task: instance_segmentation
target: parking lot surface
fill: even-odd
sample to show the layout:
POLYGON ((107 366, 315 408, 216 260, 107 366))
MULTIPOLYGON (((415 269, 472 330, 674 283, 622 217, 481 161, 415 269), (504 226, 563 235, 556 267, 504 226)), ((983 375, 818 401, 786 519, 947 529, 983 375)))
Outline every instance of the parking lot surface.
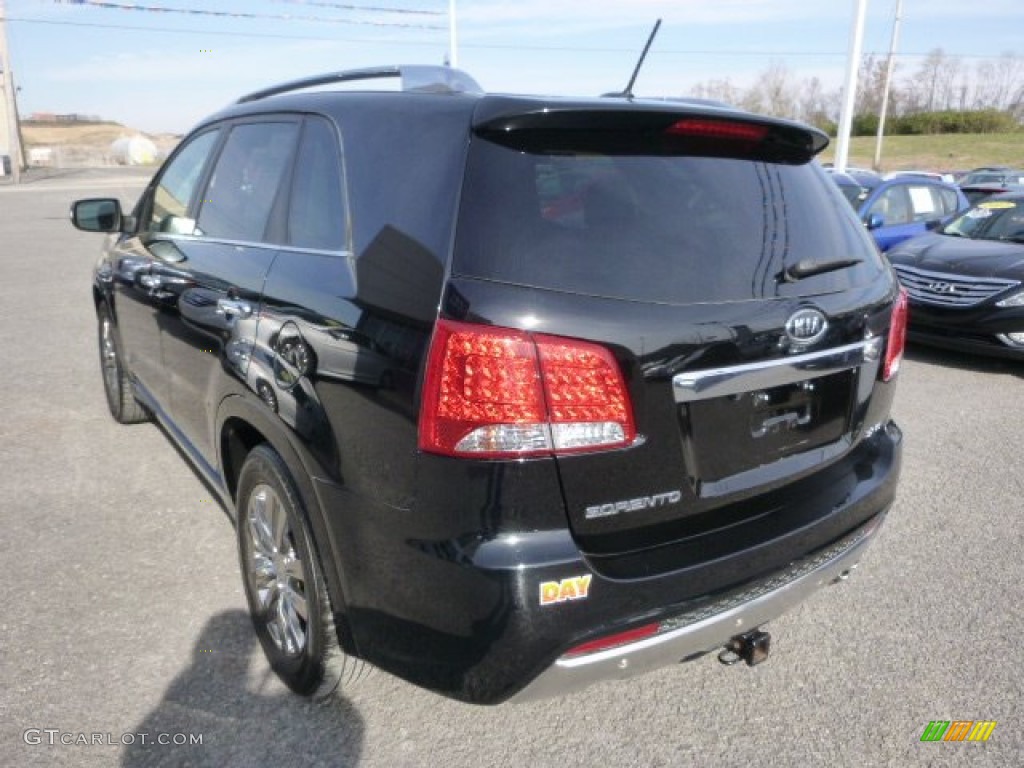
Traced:
POLYGON ((911 348, 901 376, 895 414, 907 437, 900 496, 879 539, 850 581, 825 591, 772 625, 773 657, 757 668, 723 667, 711 656, 623 683, 606 683, 569 697, 527 705, 481 708, 450 701, 378 672, 325 705, 312 704, 289 693, 268 670, 249 624, 229 519, 158 426, 119 427, 108 415, 99 374, 89 280, 102 238, 74 231, 67 220, 68 203, 76 198, 115 195, 132 204, 149 173, 124 169, 68 173, 0 188, 0 338, 7 392, 0 402, 0 552, 5 587, 0 634, 0 766, 506 766, 801 766, 1024 765, 1024 652, 1024 459, 1024 365, 911 348), (932 720, 989 720, 998 723, 985 743, 921 743, 920 736, 932 720))

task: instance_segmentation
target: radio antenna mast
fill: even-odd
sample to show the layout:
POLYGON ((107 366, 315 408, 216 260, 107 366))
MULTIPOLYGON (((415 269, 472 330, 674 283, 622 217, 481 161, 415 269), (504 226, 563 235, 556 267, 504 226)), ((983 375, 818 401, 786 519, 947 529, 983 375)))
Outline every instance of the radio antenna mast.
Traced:
POLYGON ((633 95, 632 90, 636 80, 650 48, 662 22, 661 18, 658 18, 649 36, 637 63, 625 89, 620 93, 613 93, 605 94, 605 96, 632 99, 633 95))

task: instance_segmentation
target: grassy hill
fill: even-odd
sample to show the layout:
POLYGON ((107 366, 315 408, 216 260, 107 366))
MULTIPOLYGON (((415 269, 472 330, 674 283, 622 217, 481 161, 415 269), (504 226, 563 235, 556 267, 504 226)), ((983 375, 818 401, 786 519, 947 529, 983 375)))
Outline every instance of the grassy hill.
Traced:
MULTIPOLYGON (((1006 134, 947 134, 916 136, 899 136, 883 137, 881 164, 883 171, 906 170, 910 169, 943 171, 966 170, 985 165, 1008 165, 1018 167, 1024 166, 1024 131, 1006 134)), ((875 137, 856 137, 851 140, 848 165, 870 168, 874 159, 875 137)), ((822 162, 832 162, 837 141, 833 140, 821 157, 822 162)))
POLYGON ((22 134, 26 148, 67 146, 90 147, 105 151, 117 139, 141 134, 150 139, 161 149, 168 149, 174 146, 180 138, 170 134, 148 134, 114 122, 80 123, 65 123, 22 121, 22 134))

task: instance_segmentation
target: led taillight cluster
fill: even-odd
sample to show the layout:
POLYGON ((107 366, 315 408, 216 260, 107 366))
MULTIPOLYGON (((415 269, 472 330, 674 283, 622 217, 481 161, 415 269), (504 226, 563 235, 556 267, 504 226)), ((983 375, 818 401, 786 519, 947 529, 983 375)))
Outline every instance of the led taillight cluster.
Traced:
POLYGON ((487 458, 540 455, 620 447, 633 443, 636 433, 630 401, 619 366, 608 349, 590 342, 440 319, 435 330, 427 360, 419 426, 419 445, 422 450, 448 455, 487 458))
POLYGON ((904 351, 908 318, 908 295, 906 289, 900 288, 899 294, 893 309, 884 362, 882 376, 883 381, 888 381, 898 372, 904 351))

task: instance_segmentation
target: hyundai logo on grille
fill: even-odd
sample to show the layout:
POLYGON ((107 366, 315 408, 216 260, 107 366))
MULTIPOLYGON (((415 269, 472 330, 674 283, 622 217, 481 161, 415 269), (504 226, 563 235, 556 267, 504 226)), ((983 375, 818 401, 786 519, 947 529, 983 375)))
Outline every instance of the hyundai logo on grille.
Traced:
POLYGON ((928 289, 936 293, 947 294, 953 294, 957 293, 957 288, 954 284, 947 282, 943 282, 933 282, 928 284, 928 289))
POLYGON ((785 331, 790 340, 799 345, 810 345, 823 337, 828 327, 828 321, 823 313, 815 309, 806 308, 797 311, 788 319, 785 325, 785 331))

